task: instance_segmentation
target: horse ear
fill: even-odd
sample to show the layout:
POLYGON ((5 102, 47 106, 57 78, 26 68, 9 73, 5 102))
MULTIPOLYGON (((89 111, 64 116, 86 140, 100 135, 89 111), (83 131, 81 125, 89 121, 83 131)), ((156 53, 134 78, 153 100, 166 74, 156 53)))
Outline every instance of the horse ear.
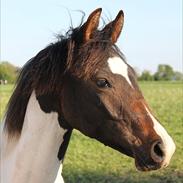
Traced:
POLYGON ((124 21, 124 14, 122 10, 120 10, 118 14, 115 19, 116 20, 114 20, 105 26, 102 31, 104 34, 105 38, 109 39, 113 42, 111 43, 116 43, 117 40, 120 34, 123 27, 124 21))
POLYGON ((99 20, 102 10, 102 8, 99 8, 97 9, 90 14, 87 20, 82 27, 83 29, 83 38, 84 42, 89 41, 87 40, 91 39, 92 34, 97 28, 99 24, 99 20))

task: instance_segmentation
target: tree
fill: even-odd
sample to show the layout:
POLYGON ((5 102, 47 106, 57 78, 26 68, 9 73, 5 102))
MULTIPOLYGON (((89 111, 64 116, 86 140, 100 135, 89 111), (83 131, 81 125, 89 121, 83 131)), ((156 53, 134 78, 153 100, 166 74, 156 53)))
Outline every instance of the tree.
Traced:
POLYGON ((168 65, 164 64, 160 64, 159 66, 158 64, 158 69, 157 71, 154 75, 154 79, 157 80, 172 80, 174 76, 174 72, 172 67, 168 65))
POLYGON ((19 69, 20 68, 16 67, 8 62, 1 62, 0 65, 0 80, 6 80, 10 83, 14 83, 17 77, 19 70, 19 69))
POLYGON ((175 71, 177 72, 174 72, 174 75, 173 79, 176 80, 183 80, 183 73, 179 72, 175 71))
POLYGON ((139 78, 139 80, 146 81, 150 81, 154 80, 153 76, 151 75, 150 71, 146 70, 144 70, 139 78))

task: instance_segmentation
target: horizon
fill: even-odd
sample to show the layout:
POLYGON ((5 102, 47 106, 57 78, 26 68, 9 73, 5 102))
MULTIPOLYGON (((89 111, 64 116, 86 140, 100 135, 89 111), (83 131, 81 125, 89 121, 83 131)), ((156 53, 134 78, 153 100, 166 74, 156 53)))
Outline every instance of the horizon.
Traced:
MULTIPOLYGON (((137 68, 141 72, 144 70, 149 70, 152 74, 156 71, 159 64, 168 64, 176 71, 183 72, 182 57, 182 0, 177 0, 173 1, 167 0, 146 2, 145 0, 141 0, 137 2, 126 0, 117 0, 115 3, 102 1, 93 0, 92 3, 88 0, 82 0, 79 2, 72 2, 69 0, 63 3, 58 0, 49 0, 45 2, 42 9, 42 1, 38 2, 34 0, 30 2, 25 2, 21 0, 18 2, 13 2, 9 0, 1 0, 1 61, 7 61, 16 66, 22 67, 27 61, 33 57, 40 51, 52 42, 56 42, 54 36, 58 33, 67 31, 71 23, 70 19, 72 16, 72 22, 75 28, 81 23, 82 14, 75 10, 82 9, 85 13, 84 21, 93 10, 99 7, 103 7, 102 16, 107 24, 111 20, 115 18, 120 9, 123 9, 125 16, 125 21, 122 33, 117 43, 117 45, 125 55, 129 64, 136 69, 137 68), (87 1, 89 5, 83 8, 83 3, 87 4, 87 1)), ((101 23, 99 27, 102 27, 102 18, 101 23)))

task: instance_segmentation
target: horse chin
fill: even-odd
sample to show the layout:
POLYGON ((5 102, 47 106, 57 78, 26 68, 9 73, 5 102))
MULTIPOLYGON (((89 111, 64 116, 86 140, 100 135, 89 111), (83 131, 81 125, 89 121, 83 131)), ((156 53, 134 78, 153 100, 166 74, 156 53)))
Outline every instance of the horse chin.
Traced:
POLYGON ((146 172, 159 169, 161 168, 161 166, 155 165, 149 165, 142 163, 138 162, 137 158, 136 160, 135 158, 135 165, 137 169, 137 170, 141 171, 146 172))

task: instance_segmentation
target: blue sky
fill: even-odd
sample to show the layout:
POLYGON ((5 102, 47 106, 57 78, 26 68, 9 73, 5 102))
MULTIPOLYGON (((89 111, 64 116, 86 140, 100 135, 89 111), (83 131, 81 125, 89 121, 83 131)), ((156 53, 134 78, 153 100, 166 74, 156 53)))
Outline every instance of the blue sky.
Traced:
POLYGON ((51 42, 55 41, 54 35, 57 33, 64 33, 70 27, 70 18, 68 13, 68 9, 72 17, 73 26, 79 25, 82 15, 82 14, 74 10, 83 10, 86 14, 86 19, 90 12, 99 7, 103 8, 102 17, 106 20, 115 18, 119 10, 123 9, 125 16, 125 22, 123 31, 117 43, 120 48, 127 58, 128 63, 137 68, 141 71, 145 69, 155 72, 158 64, 162 63, 166 63, 172 66, 175 70, 182 71, 182 0, 140 0, 136 1, 132 0, 116 0, 112 1, 106 0, 33 0, 29 1, 21 0, 1 0, 1 61, 9 61, 15 65, 22 66, 23 64, 51 42))

